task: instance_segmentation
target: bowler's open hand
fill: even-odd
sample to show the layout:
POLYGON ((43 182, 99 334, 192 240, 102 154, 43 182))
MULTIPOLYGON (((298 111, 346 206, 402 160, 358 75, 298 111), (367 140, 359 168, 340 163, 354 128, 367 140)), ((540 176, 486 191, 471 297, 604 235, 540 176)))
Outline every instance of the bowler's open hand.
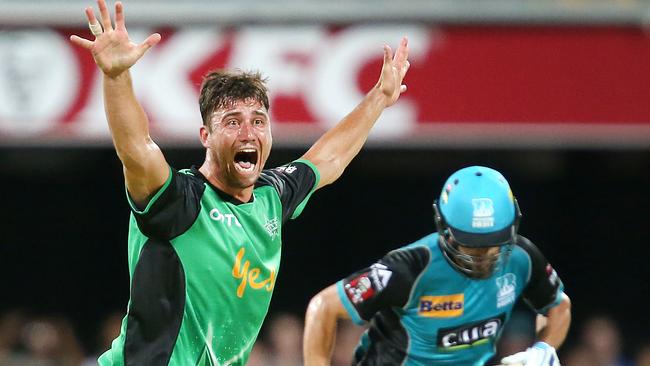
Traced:
POLYGON ((406 85, 403 85, 402 82, 410 66, 408 59, 408 39, 403 37, 394 55, 391 49, 388 45, 384 45, 384 57, 382 71, 377 86, 385 97, 385 106, 388 107, 395 103, 401 94, 406 91, 406 85))
POLYGON ((133 43, 129 38, 125 24, 124 9, 123 4, 119 1, 115 3, 115 28, 113 28, 109 12, 105 0, 97 0, 98 4, 101 24, 97 20, 92 7, 85 8, 85 12, 92 32, 95 37, 94 41, 82 38, 76 35, 72 35, 70 39, 73 43, 90 51, 96 63, 105 75, 111 77, 115 77, 127 70, 139 60, 147 50, 158 43, 161 39, 160 34, 156 33, 150 35, 142 43, 138 44, 133 43))

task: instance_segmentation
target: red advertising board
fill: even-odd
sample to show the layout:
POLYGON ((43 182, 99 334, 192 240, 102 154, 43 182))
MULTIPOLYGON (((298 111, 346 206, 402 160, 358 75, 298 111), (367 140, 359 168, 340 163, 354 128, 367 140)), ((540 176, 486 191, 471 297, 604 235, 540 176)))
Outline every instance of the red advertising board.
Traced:
MULTIPOLYGON (((258 69, 268 77, 275 142, 281 145, 307 144, 349 112, 376 80, 381 64, 382 44, 394 45, 403 34, 409 36, 412 66, 406 80, 408 90, 397 105, 387 109, 373 132, 372 140, 410 145, 503 145, 634 146, 650 147, 650 35, 637 28, 616 27, 432 26, 418 24, 353 26, 334 28, 321 25, 287 26, 250 26, 233 29, 198 27, 166 29, 132 29, 129 34, 138 41, 155 30, 163 34, 163 41, 148 52, 132 70, 137 95, 148 113, 155 137, 176 144, 195 144, 201 122, 197 100, 202 75, 214 68, 258 69)), ((101 143, 110 141, 101 99, 101 76, 89 55, 66 40, 70 34, 90 35, 86 29, 18 29, 0 32, 0 145, 101 143)))

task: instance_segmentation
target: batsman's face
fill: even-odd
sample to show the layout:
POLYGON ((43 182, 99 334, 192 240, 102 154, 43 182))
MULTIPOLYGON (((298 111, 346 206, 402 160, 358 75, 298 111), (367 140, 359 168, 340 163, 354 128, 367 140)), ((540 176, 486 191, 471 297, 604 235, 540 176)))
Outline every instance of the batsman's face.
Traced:
POLYGON ((208 150, 211 160, 215 166, 215 171, 218 179, 227 186, 236 189, 243 189, 253 186, 257 180, 269 155, 272 144, 272 139, 270 123, 268 112, 262 104, 252 99, 247 99, 235 102, 227 107, 218 109, 213 112, 208 127, 202 127, 201 135, 202 143, 208 150))
POLYGON ((461 259, 464 263, 462 264, 474 272, 479 274, 479 278, 489 276, 492 272, 496 263, 500 256, 501 248, 497 246, 480 248, 461 246, 463 245, 458 245, 458 251, 462 254, 461 259))
POLYGON ((469 255, 473 257, 491 257, 499 254, 501 248, 497 246, 493 247, 478 248, 462 246, 463 245, 458 245, 458 250, 464 254, 469 255))

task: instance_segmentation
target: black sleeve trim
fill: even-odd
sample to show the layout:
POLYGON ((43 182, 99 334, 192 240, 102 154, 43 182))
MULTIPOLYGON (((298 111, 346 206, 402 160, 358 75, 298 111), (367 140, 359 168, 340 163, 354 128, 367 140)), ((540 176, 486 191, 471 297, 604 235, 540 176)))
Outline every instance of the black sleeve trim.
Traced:
POLYGON ((283 223, 296 216, 300 213, 302 204, 307 200, 315 187, 318 179, 317 175, 313 168, 306 163, 301 161, 296 161, 280 167, 263 171, 258 179, 257 186, 270 185, 278 192, 282 206, 282 217, 283 223))
POLYGON ((342 290, 340 295, 349 313, 354 309, 361 319, 368 321, 380 310, 405 306, 410 297, 412 287, 429 262, 430 258, 430 251, 425 247, 416 247, 396 250, 389 253, 376 263, 343 279, 340 284, 342 290))
POLYGON ((171 180, 168 185, 163 191, 145 212, 139 212, 132 209, 139 228, 147 237, 159 240, 169 240, 180 235, 190 228, 198 216, 200 209, 200 201, 204 191, 205 187, 202 181, 190 174, 183 173, 172 169, 171 176, 171 180))
POLYGON ((517 241, 517 246, 521 247, 528 255, 531 261, 530 278, 528 283, 524 291, 523 296, 527 303, 538 312, 548 307, 557 301, 558 290, 562 290, 563 286, 562 282, 555 271, 538 248, 529 240, 522 236, 518 236, 517 241))

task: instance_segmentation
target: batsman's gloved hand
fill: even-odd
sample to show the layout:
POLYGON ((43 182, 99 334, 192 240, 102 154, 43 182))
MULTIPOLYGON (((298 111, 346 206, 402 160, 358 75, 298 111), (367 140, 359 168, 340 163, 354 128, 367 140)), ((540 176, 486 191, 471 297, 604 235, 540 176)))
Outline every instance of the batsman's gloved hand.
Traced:
POLYGON ((560 366, 560 362, 557 356, 555 348, 544 342, 536 342, 534 345, 526 350, 504 358, 500 361, 504 365, 515 365, 538 366, 560 366))

